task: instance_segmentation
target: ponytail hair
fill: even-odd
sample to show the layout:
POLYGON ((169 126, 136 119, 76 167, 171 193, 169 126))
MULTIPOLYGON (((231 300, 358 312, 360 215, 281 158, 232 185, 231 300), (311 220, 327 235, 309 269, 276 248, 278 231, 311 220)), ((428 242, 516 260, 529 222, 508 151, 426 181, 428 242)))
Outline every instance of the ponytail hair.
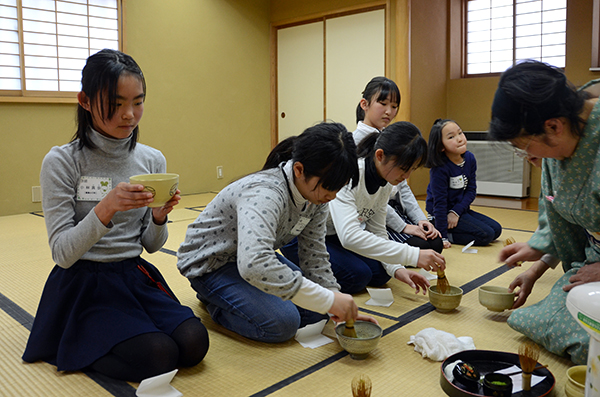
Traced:
POLYGON ((356 122, 357 124, 362 121, 364 121, 365 116, 365 112, 362 108, 361 103, 359 102, 356 109, 356 122))
POLYGON ((405 121, 401 121, 392 124, 385 128, 381 133, 375 132, 364 138, 359 145, 358 150, 358 156, 365 158, 374 156, 376 150, 382 149, 387 158, 394 161, 394 165, 405 171, 409 171, 412 167, 420 167, 424 165, 427 159, 427 144, 420 131, 414 124, 405 121))
POLYGON ((442 137, 442 130, 450 122, 457 123, 453 120, 439 118, 435 120, 430 132, 428 144, 428 154, 427 161, 425 165, 427 168, 431 168, 443 165, 448 158, 444 152, 444 147, 442 137))
POLYGON ((292 153, 294 141, 297 139, 297 136, 292 136, 285 139, 280 142, 272 149, 267 158, 263 166, 262 170, 265 170, 277 167, 279 164, 292 158, 292 153))
POLYGON ((301 135, 286 138, 273 148, 264 165, 263 170, 277 167, 281 162, 290 160, 302 163, 304 170, 305 178, 318 177, 320 186, 330 191, 338 191, 352 180, 352 187, 357 185, 359 176, 358 171, 356 148, 352 135, 342 124, 322 122, 305 130, 301 135))

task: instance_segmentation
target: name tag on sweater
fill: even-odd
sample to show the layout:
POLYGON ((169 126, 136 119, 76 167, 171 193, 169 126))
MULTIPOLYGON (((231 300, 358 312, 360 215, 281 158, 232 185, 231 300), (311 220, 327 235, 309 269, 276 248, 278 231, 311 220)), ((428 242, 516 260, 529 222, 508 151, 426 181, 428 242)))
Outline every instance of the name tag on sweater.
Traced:
POLYGON ((300 217, 299 221, 295 225, 290 232, 290 234, 294 236, 298 236, 303 230, 311 220, 311 218, 305 217, 300 217))
POLYGON ((452 189, 463 189, 465 186, 465 181, 463 175, 462 175, 454 177, 450 177, 449 186, 452 189))
POLYGON ((77 201, 101 201, 112 189, 112 179, 108 177, 95 177, 81 176, 77 190, 77 201))

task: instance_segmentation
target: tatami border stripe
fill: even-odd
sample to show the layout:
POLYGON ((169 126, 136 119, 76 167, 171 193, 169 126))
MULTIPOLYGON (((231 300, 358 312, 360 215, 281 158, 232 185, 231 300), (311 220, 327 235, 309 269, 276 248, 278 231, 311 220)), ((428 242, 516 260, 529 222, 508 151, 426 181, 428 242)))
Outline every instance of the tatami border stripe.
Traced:
MULTIPOLYGON (((301 379, 310 374, 331 364, 348 355, 348 352, 343 351, 332 356, 275 384, 261 391, 250 396, 251 397, 263 397, 275 392, 301 379)), ((385 329, 382 336, 383 337, 412 322, 435 310, 431 303, 426 303, 394 319, 399 322, 398 323, 385 329)), ((511 269, 504 265, 501 266, 461 286, 464 294, 468 293, 480 286, 511 269)), ((382 315, 375 312, 369 311, 371 314, 382 315)), ((389 316, 382 316, 388 318, 389 316)))
POLYGON ((176 251, 164 248, 162 248, 158 251, 174 256, 178 255, 176 251))
POLYGON ((87 376, 110 393, 117 397, 136 397, 136 388, 135 388, 126 382, 113 379, 94 371, 89 371, 85 370, 87 371, 83 371, 87 376))
POLYGON ((287 378, 263 390, 249 396, 250 397, 259 397, 266 396, 279 390, 303 378, 308 375, 312 374, 318 370, 322 369, 331 364, 348 355, 347 351, 342 351, 330 357, 287 378))
POLYGON ((30 332, 33 323, 34 317, 11 300, 7 297, 0 293, 0 308, 12 318, 27 329, 30 332))
MULTIPOLYGON (((251 397, 260 397, 267 396, 335 362, 348 355, 347 351, 342 351, 320 362, 274 384, 250 396, 251 397)), ((383 337, 435 310, 431 303, 426 303, 398 317, 394 317, 366 309, 361 308, 360 311, 382 317, 398 322, 383 331, 383 337)), ((93 371, 84 371, 84 373, 106 390, 117 397, 134 397, 137 390, 126 382, 112 379, 93 371)), ((33 317, 5 296, 0 293, 0 309, 4 311, 30 331, 33 321, 33 317)), ((497 268, 461 286, 464 295, 481 286, 511 269, 507 265, 502 265, 497 268)), ((161 247, 160 252, 175 256, 178 252, 161 247)), ((531 233, 533 231, 516 229, 504 229, 531 233)), ((194 210, 199 207, 191 207, 186 209, 194 210)), ((31 215, 43 216, 32 212, 31 215)))
MULTIPOLYGON (((94 371, 83 371, 87 376, 116 397, 130 397, 135 396, 136 389, 126 382, 112 379, 102 375, 94 371)), ((33 323, 34 317, 0 292, 0 308, 12 318, 20 324, 30 331, 33 323)))

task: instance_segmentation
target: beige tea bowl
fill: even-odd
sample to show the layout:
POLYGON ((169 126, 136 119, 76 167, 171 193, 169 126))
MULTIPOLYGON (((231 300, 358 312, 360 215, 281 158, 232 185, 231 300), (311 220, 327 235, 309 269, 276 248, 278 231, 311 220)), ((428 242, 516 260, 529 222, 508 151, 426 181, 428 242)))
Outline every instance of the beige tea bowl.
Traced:
POLYGON ((508 288, 497 286, 483 286, 479 288, 479 302, 490 311, 501 312, 512 308, 514 303, 515 293, 513 292, 508 292, 508 288))
POLYGON ((449 312, 457 308, 460 304, 463 295, 463 291, 461 288, 454 286, 449 286, 447 291, 443 294, 437 290, 437 286, 434 285, 429 288, 429 299, 431 304, 440 312, 449 312))
POLYGON ((151 192, 155 200, 147 206, 152 208, 157 207, 161 207, 174 196, 177 190, 180 175, 171 173, 157 173, 155 174, 146 174, 131 176, 130 181, 131 184, 139 184, 144 185, 144 190, 151 192))

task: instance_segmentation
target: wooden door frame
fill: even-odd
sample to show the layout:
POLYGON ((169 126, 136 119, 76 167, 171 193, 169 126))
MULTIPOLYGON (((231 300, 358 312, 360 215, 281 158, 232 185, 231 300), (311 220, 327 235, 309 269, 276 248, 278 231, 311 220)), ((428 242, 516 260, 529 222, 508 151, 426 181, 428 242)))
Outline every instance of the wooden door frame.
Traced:
MULTIPOLYGON (((286 28, 343 16, 383 9, 385 16, 385 35, 384 40, 385 52, 385 75, 387 76, 391 68, 390 43, 391 29, 390 0, 377 0, 372 2, 360 5, 314 14, 308 16, 272 22, 270 25, 270 120, 271 148, 275 147, 278 142, 278 75, 277 71, 278 67, 277 61, 278 57, 277 50, 277 38, 279 29, 286 28)), ((325 56, 323 62, 327 62, 325 56)), ((324 85, 324 96, 326 89, 324 85)), ((326 73, 325 67, 323 73, 326 73)))

